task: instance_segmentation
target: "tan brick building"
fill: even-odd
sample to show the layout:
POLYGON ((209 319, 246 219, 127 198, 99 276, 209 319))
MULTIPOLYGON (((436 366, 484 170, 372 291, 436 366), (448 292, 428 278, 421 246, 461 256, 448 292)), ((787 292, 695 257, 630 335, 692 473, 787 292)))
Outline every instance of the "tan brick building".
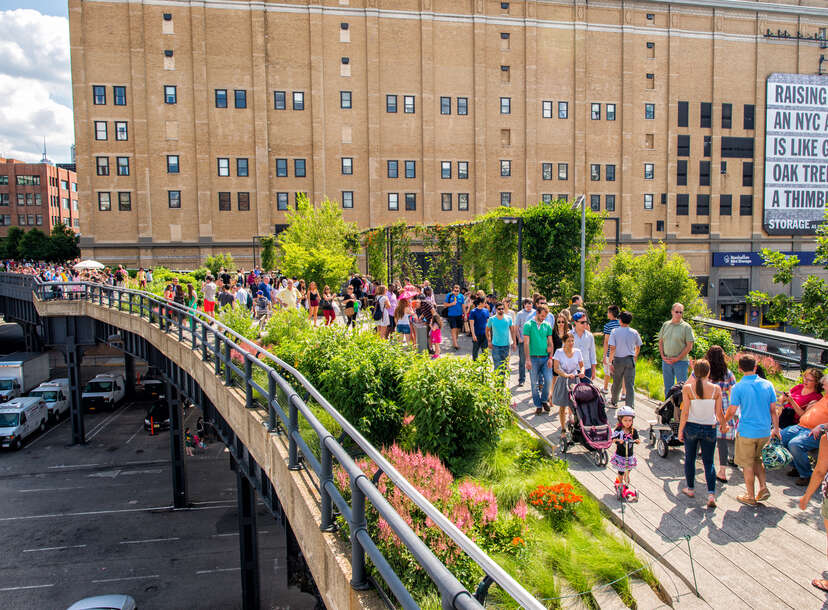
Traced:
MULTIPOLYGON (((618 219, 621 242, 640 250, 656 239, 687 257, 714 305, 728 316, 747 290, 770 288, 769 274, 756 265, 743 267, 710 252, 754 253, 766 246, 787 250, 813 250, 811 236, 767 236, 762 223, 766 79, 773 73, 815 74, 820 70, 828 15, 828 1, 755 2, 747 0, 682 1, 486 0, 235 0, 69 1, 77 154, 84 254, 106 261, 191 267, 209 253, 230 250, 241 264, 251 264, 253 236, 274 232, 299 191, 340 201, 346 218, 366 228, 403 219, 411 223, 445 223, 468 220, 497 204, 521 206, 548 198, 586 196, 586 203, 618 219)), ((609 222, 607 253, 613 252, 614 222, 609 222)))
POLYGON ((0 237, 6 237, 9 226, 17 226, 25 230, 37 228, 48 234, 53 226, 62 223, 73 229, 76 233, 80 231, 77 183, 77 177, 75 172, 56 166, 48 162, 28 163, 13 159, 0 158, 0 237))

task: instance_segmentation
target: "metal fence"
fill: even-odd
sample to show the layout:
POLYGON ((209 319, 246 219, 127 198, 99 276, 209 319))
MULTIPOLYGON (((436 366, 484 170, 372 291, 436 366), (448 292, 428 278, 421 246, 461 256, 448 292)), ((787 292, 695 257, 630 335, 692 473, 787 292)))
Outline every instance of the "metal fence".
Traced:
POLYGON ((419 607, 367 532, 366 501, 387 522, 439 590, 443 608, 482 608, 482 601, 471 594, 412 530, 355 462, 340 442, 320 422, 306 402, 311 398, 334 419, 343 431, 342 441, 347 436, 365 453, 402 493, 409 498, 480 567, 483 572, 523 608, 540 609, 545 607, 471 540, 394 468, 392 464, 351 425, 299 371, 237 333, 214 318, 146 292, 86 282, 43 283, 31 276, 2 273, 0 279, 6 297, 31 299, 32 292, 41 300, 83 300, 101 307, 113 308, 137 316, 167 333, 200 354, 203 361, 212 363, 215 373, 228 386, 238 382, 245 394, 246 408, 255 408, 254 391, 266 397, 269 431, 276 433, 280 427, 287 431, 289 446, 289 469, 301 470, 300 453, 315 478, 320 495, 321 530, 334 529, 334 504, 349 525, 351 549, 352 587, 365 590, 369 585, 365 558, 370 560, 402 608, 419 607), (348 473, 352 502, 346 501, 333 481, 334 459, 348 473), (319 460, 299 431, 299 414, 304 417, 318 437, 319 460), (266 381, 263 385, 256 381, 253 373, 263 373, 266 381), (243 360, 239 364, 230 356, 233 351, 243 360))

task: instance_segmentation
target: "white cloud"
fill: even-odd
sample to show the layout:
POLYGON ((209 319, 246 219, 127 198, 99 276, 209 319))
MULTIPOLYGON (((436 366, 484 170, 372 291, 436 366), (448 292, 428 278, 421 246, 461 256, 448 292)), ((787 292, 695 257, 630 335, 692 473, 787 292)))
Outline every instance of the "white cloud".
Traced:
POLYGON ((68 19, 45 15, 33 10, 20 9, 0 12, 0 155, 27 161, 40 160, 43 136, 46 138, 50 158, 55 161, 68 161, 70 145, 74 142, 68 19))

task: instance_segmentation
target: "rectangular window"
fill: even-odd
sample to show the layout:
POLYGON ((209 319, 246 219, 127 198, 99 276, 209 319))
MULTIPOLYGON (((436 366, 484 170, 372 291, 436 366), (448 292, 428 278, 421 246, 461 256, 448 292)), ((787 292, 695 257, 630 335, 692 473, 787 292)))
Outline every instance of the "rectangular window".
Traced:
POLYGON ((227 96, 227 89, 215 89, 214 93, 215 101, 215 108, 227 108, 228 103, 227 96))
POLYGON ((440 113, 443 115, 451 115, 451 97, 441 96, 440 99, 440 113))
POLYGON ((677 155, 680 157, 690 157, 690 135, 677 135, 677 155))
POLYGON ((458 179, 468 179, 469 175, 469 168, 468 170, 469 165, 467 161, 457 162, 457 175, 458 179))
POLYGON ((721 194, 720 197, 720 216, 732 216, 732 195, 728 194, 721 194))
POLYGON ((178 190, 169 190, 168 193, 168 204, 169 208, 177 209, 181 209, 181 192, 178 190))
POLYGON ((246 90, 234 90, 234 94, 235 108, 239 109, 243 109, 247 107, 246 90))
POLYGON ((720 172, 723 176, 727 174, 727 162, 725 161, 721 161, 720 166, 720 172))
POLYGON ((754 156, 754 139, 751 137, 721 137, 721 158, 741 158, 752 159, 754 156))
POLYGON ((237 177, 249 177, 249 164, 247 158, 236 158, 237 172, 237 177))
POLYGON ((500 114, 506 115, 511 114, 511 97, 500 97, 500 114))
POLYGON ((510 192, 500 192, 500 202, 501 206, 507 207, 511 207, 512 193, 510 192))
POLYGON ((288 192, 277 192, 277 210, 284 211, 288 210, 288 192))
POLYGON ((696 214, 699 215, 705 216, 710 214, 710 194, 697 194, 697 205, 696 214))
POLYGON ((441 179, 451 179, 451 171, 452 163, 449 161, 441 161, 441 179))
POLYGON ((553 163, 542 163, 542 180, 553 180, 553 163))
POLYGON ((616 166, 613 164, 608 164, 605 168, 605 181, 615 181, 615 176, 616 166))
POLYGON ((405 211, 416 211, 416 193, 405 193, 405 211))
POLYGON ((340 107, 343 109, 352 109, 352 91, 340 91, 340 107))
POLYGON ((288 170, 287 159, 277 158, 276 161, 276 177, 288 177, 288 170))
POLYGON ((109 176, 109 157, 96 157, 96 174, 99 176, 109 176))
POLYGON ((730 129, 732 126, 732 104, 728 103, 722 103, 722 129, 730 129))
POLYGON ((29 215, 27 215, 28 224, 31 225, 35 225, 35 215, 31 214, 29 215))
POLYGON ((644 179, 649 180, 654 179, 654 164, 650 163, 644 163, 644 179))
POLYGON ((104 121, 94 121, 95 129, 95 139, 100 141, 101 140, 107 140, 107 123, 104 121))
POLYGON ((677 186, 687 186, 687 174, 688 160, 677 160, 677 186))
POLYGON ((710 157, 712 153, 712 136, 703 136, 703 157, 710 157))
POLYGON ((656 223, 656 231, 659 232, 663 232, 665 228, 665 221, 663 220, 657 220, 656 223))
POLYGON ((294 159, 294 176, 298 178, 302 178, 306 177, 306 159, 302 158, 294 159))
POLYGON ((753 162, 743 162, 742 182, 742 186, 747 187, 753 187, 753 162))
POLYGON ((564 101, 558 101, 558 119, 568 119, 568 102, 564 101))
POLYGON ((9 206, 10 202, 10 200, 9 193, 0 193, 0 206, 4 206, 5 207, 9 206))
POLYGON ((600 211, 600 206, 601 196, 593 193, 590 197, 590 209, 597 212, 600 211))
POLYGON ((441 211, 452 211, 452 193, 441 193, 441 211))
POLYGON ((615 194, 609 194, 605 196, 605 207, 606 211, 615 211, 615 194))
POLYGON ((111 211, 111 194, 108 192, 98 192, 98 205, 99 211, 111 211))
POLYGON ((653 208, 653 194, 644 194, 644 209, 647 210, 652 210, 653 208))
POLYGON ((416 161, 410 160, 405 160, 405 179, 412 179, 416 177, 416 161))
POLYGON ((286 91, 274 91, 274 110, 286 110, 286 91))
POLYGON ((753 199, 752 195, 740 195, 740 216, 751 216, 753 213, 753 199))
POLYGON ((542 101, 542 118, 553 118, 553 105, 554 105, 552 101, 542 101))
POLYGON ((386 97, 386 113, 397 113, 397 96, 388 94, 386 97))
POLYGON ((677 123, 678 127, 688 127, 689 123, 688 114, 689 116, 689 102, 685 101, 678 101, 677 118, 677 123))
POLYGON ((123 106, 127 104, 126 97, 126 86, 114 86, 113 89, 114 105, 123 106))
POLYGON ((174 174, 178 174, 180 170, 179 161, 179 155, 167 155, 167 173, 174 174))
POLYGON ((93 101, 94 105, 106 105, 106 86, 93 86, 93 101))
POLYGON ((457 115, 468 115, 468 97, 457 97, 457 115))
POLYGON ((568 180, 568 163, 558 163, 558 180, 568 180))
POLYGON ((118 211, 131 211, 131 192, 118 192, 118 211))
POLYGON ((60 188, 63 190, 69 190, 69 184, 67 180, 60 180, 60 188))
POLYGON ((353 175, 353 158, 349 157, 341 157, 341 171, 342 175, 353 175))
POLYGON ((699 186, 710 186, 710 165, 711 165, 710 161, 699 161, 699 186))
POLYGON ((709 224, 697 224, 693 223, 695 224, 691 224, 691 234, 696 235, 704 235, 709 234, 709 224))
POLYGON ((458 210, 465 211, 469 209, 469 193, 458 193, 457 198, 457 202, 458 210))
POLYGON ((176 86, 170 85, 164 85, 164 104, 177 104, 177 90, 176 86))
POLYGON ((591 120, 601 120, 601 103, 591 103, 591 120))
POLYGON ((219 211, 231 211, 231 192, 218 192, 218 207, 219 211))
POLYGON ((127 122, 120 122, 116 121, 115 123, 116 135, 115 139, 118 141, 128 141, 128 126, 127 122))
POLYGON ((689 216, 689 194, 685 193, 680 193, 676 195, 676 214, 679 216, 689 216))
POLYGON ((250 197, 249 192, 237 192, 237 206, 239 211, 250 211, 250 197))
POLYGON ((21 226, 25 226, 26 224, 26 215, 18 215, 18 224, 21 226))
POLYGON ((399 211, 399 193, 388 193, 387 200, 388 210, 393 211, 399 211))
POLYGON ((745 130, 754 130, 755 110, 755 106, 752 104, 745 104, 744 107, 744 119, 743 126, 745 130))
POLYGON ((654 120, 655 116, 655 103, 645 103, 645 109, 644 118, 647 120, 654 120))
POLYGON ((9 183, 8 179, 8 175, 0 175, 0 185, 8 185, 9 183))
MULTIPOLYGON (((43 216, 41 215, 37 215, 35 216, 36 220, 36 225, 42 225, 43 223, 43 216)), ((68 225, 68 218, 67 220, 67 227, 68 225)))
POLYGON ((229 158, 217 158, 217 172, 219 177, 229 177, 230 173, 229 158))
POLYGON ((415 96, 406 95, 404 98, 404 113, 408 114, 415 113, 415 96))
POLYGON ((116 157, 117 165, 117 176, 129 176, 129 157, 116 157))
POLYGON ((712 103, 706 102, 700 102, 700 128, 712 128, 712 103))
POLYGON ((507 177, 511 176, 511 160, 500 160, 500 173, 501 177, 507 177))
POLYGON ((600 164, 590 164, 590 181, 600 181, 601 172, 601 168, 600 164))
POLYGON ((293 98, 293 110, 297 110, 299 111, 304 110, 305 106, 304 101, 304 92, 299 91, 295 91, 292 96, 293 98))
POLYGON ((611 121, 616 121, 616 104, 612 104, 606 104, 606 120, 611 121))
POLYGON ((398 160, 387 160, 387 178, 398 178, 398 160))

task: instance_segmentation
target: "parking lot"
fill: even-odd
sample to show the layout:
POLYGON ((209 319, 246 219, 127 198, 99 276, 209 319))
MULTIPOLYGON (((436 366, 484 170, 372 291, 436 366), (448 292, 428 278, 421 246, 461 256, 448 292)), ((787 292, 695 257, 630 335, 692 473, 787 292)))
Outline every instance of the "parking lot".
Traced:
MULTIPOLYGON (((190 509, 172 511, 171 475, 169 465, 169 433, 165 431, 151 437, 142 427, 146 404, 127 400, 113 412, 94 413, 86 415, 87 446, 71 446, 71 423, 66 419, 42 434, 31 438, 20 452, 0 451, 0 528, 4 550, 0 556, 0 608, 65 608, 83 597, 108 593, 124 593, 135 597, 139 608, 239 608, 241 595, 236 500, 236 474, 229 469, 229 456, 222 444, 214 443, 186 460, 190 509)), ((314 608, 315 598, 286 587, 285 532, 260 503, 258 512, 262 608, 314 608)), ((194 429, 200 410, 191 407, 185 414, 185 425, 194 429)))

